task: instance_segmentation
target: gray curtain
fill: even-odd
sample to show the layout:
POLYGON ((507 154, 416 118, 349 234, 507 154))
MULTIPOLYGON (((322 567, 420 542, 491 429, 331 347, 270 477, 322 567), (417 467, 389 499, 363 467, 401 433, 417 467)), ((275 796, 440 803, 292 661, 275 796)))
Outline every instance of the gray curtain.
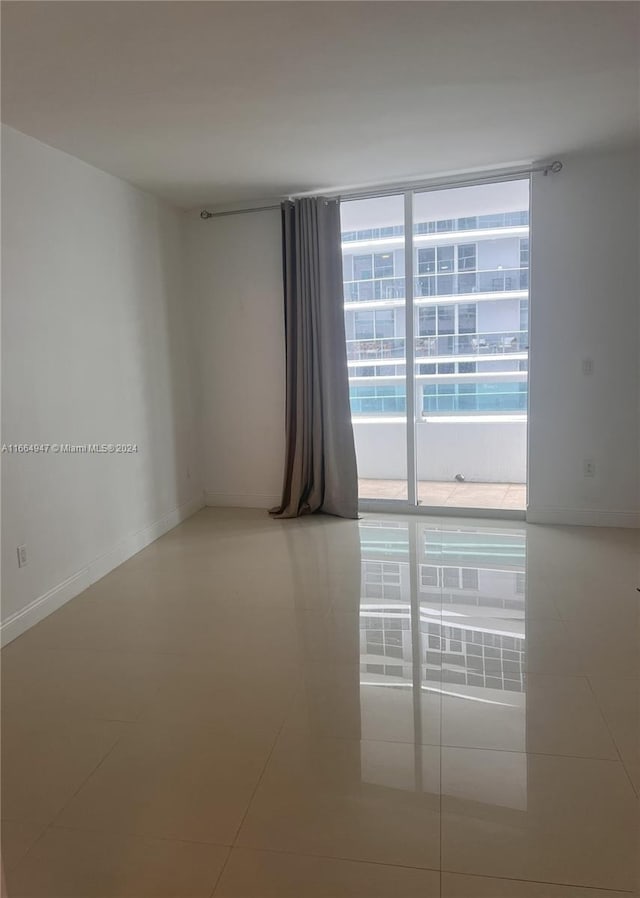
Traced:
POLYGON ((356 457, 350 411, 343 306, 342 266, 339 201, 322 198, 305 198, 282 204, 282 213, 286 355, 286 460, 281 504, 270 513, 288 518, 316 512, 324 512, 346 518, 357 518, 358 495, 356 457))

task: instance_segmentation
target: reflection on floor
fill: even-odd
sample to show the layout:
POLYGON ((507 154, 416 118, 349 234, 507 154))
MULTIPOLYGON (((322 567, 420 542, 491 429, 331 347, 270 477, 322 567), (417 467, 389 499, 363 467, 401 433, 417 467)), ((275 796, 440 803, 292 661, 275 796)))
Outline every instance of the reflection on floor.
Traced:
POLYGON ((632 531, 516 525, 506 522, 367 515, 354 522, 324 516, 277 522, 258 510, 207 509, 191 518, 3 649, 3 855, 10 898, 207 898, 419 898, 620 898, 636 885, 638 802, 640 792, 637 537, 632 531))
MULTIPOLYGON (((420 504, 425 506, 517 509, 523 511, 526 507, 526 484, 500 483, 418 481, 418 496, 420 504)), ((407 482, 400 480, 367 479, 359 478, 359 495, 361 499, 407 499, 407 482)))

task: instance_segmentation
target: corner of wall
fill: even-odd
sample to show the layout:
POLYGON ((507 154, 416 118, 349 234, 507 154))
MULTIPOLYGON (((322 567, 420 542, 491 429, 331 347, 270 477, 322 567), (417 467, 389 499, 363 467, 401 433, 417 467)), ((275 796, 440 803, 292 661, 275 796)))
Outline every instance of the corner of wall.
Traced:
POLYGON ((95 558, 86 565, 12 615, 0 625, 0 646, 4 646, 58 609, 180 523, 188 518, 205 506, 204 494, 201 493, 145 527, 130 534, 111 547, 108 551, 95 558))

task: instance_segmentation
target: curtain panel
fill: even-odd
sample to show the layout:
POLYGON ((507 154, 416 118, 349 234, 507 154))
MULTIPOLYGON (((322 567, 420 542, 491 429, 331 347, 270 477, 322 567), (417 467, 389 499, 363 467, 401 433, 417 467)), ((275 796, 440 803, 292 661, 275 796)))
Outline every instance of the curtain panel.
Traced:
POLYGON ((286 460, 281 504, 270 511, 275 516, 287 518, 320 512, 357 519, 358 493, 356 458, 350 409, 344 321, 339 201, 315 196, 282 203, 282 219, 286 360, 286 460))

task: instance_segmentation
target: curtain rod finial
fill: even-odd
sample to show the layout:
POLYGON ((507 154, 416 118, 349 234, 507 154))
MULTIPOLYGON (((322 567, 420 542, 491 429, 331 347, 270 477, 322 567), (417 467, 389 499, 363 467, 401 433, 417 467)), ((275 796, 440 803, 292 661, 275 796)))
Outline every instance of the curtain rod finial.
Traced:
POLYGON ((211 218, 214 214, 205 209, 203 209, 200 213, 200 218, 204 220, 211 218))

